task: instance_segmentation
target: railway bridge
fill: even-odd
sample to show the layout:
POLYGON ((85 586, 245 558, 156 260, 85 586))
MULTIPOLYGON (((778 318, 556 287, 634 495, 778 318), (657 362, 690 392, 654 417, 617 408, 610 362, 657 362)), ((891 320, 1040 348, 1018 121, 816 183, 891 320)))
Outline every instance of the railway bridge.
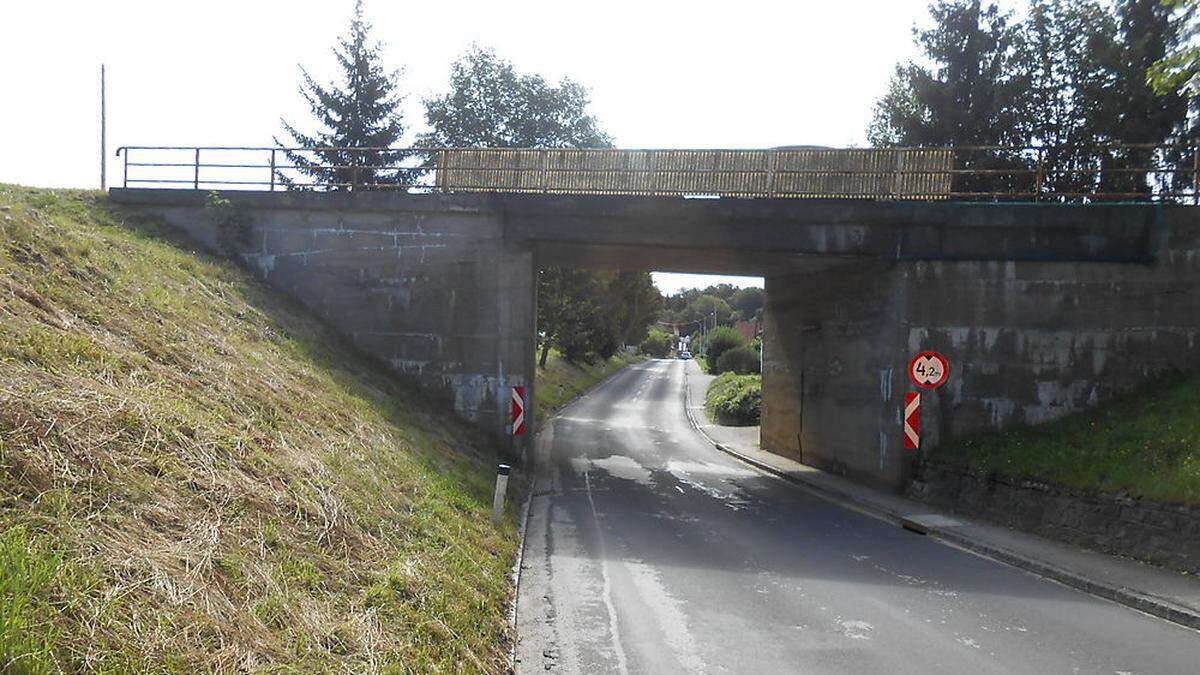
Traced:
MULTIPOLYGON (((1018 423, 1036 423, 1079 409, 1166 371, 1200 366, 1200 210, 1194 209, 1195 172, 1167 162, 1105 175, 1099 164, 1072 162, 1073 178, 1044 150, 968 149, 1005 160, 991 165, 962 161, 962 149, 833 150, 810 148, 735 150, 291 149, 323 159, 332 169, 324 179, 306 182, 281 148, 123 148, 125 185, 110 192, 113 201, 163 218, 211 249, 228 251, 229 227, 238 227, 236 256, 271 284, 305 304, 360 348, 488 432, 507 437, 512 386, 535 390, 536 272, 543 265, 758 275, 766 278, 762 443, 765 448, 868 483, 899 488, 906 483, 915 455, 903 446, 902 419, 908 360, 919 351, 938 350, 954 364, 948 385, 924 396, 923 444, 1018 423), (213 189, 227 207, 212 207, 213 189)), ((511 439, 512 459, 525 457, 527 439, 511 439)))

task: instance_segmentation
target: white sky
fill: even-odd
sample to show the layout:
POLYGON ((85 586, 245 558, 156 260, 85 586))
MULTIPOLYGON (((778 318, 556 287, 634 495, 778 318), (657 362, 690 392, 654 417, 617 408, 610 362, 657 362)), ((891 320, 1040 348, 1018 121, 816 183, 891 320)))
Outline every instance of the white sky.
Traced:
MULTIPOLYGON (((621 147, 753 148, 795 144, 863 145, 873 102, 882 92, 896 62, 914 56, 911 32, 914 22, 926 23, 926 0, 859 0, 855 2, 667 2, 612 0, 591 3, 538 1, 483 2, 367 0, 366 11, 390 67, 403 68, 402 87, 409 92, 405 117, 413 133, 423 129, 420 99, 445 89, 451 61, 473 42, 490 46, 524 72, 537 72, 552 80, 567 75, 591 88, 593 113, 621 147)), ((281 115, 304 129, 310 117, 297 91, 300 63, 323 82, 337 73, 329 48, 346 29, 354 0, 206 0, 202 2, 157 0, 39 0, 31 2, 4 0, 0 15, 0 182, 59 187, 99 187, 98 66, 108 64, 109 184, 119 183, 120 163, 111 155, 118 145, 271 145, 281 115)), ((664 291, 673 292, 681 275, 655 275, 664 291)), ((686 286, 719 281, 709 277, 686 286)))

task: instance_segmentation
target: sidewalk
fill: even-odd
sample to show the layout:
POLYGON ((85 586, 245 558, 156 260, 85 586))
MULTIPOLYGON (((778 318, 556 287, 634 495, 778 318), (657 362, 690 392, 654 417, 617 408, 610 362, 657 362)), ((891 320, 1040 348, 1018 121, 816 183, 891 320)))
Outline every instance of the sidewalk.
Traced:
POLYGON ((1126 559, 1087 550, 939 510, 895 494, 866 487, 758 448, 759 427, 727 427, 710 423, 703 409, 704 395, 713 376, 703 374, 695 360, 685 363, 685 403, 690 420, 716 447, 763 470, 793 482, 840 503, 954 545, 1191 628, 1200 629, 1200 579, 1126 559))

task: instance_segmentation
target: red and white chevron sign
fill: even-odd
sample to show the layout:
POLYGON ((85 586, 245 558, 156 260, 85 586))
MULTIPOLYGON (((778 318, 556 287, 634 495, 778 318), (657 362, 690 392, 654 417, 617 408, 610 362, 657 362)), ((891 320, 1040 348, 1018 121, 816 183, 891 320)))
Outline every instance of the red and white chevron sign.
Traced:
POLYGON ((522 435, 525 433, 525 386, 514 386, 512 389, 512 432, 513 436, 522 435))
POLYGON ((907 392, 905 400, 904 427, 904 448, 909 449, 920 449, 920 394, 916 392, 907 392))

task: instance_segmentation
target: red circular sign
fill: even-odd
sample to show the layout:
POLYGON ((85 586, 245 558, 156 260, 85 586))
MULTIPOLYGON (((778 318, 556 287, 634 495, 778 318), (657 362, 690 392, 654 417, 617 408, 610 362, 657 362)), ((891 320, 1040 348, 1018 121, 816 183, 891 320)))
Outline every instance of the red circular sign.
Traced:
POLYGON ((950 363, 942 354, 932 351, 925 351, 915 356, 909 364, 909 375, 916 386, 926 389, 936 389, 945 383, 950 373, 950 363))

